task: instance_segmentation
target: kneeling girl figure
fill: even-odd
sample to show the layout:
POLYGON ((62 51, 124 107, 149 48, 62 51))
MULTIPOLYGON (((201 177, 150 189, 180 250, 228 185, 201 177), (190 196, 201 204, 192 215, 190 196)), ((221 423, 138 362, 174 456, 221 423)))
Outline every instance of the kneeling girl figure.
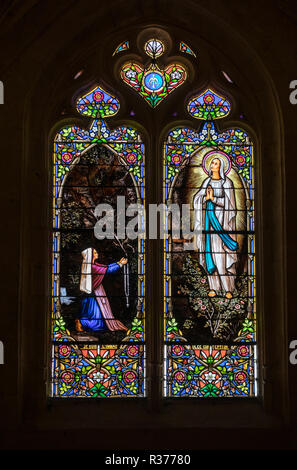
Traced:
POLYGON ((98 254, 95 249, 89 248, 82 252, 83 260, 81 270, 80 290, 88 295, 84 297, 81 303, 80 318, 75 320, 76 328, 77 332, 88 331, 105 331, 128 330, 119 320, 114 318, 105 290, 102 284, 105 274, 111 274, 119 271, 121 267, 127 263, 127 259, 123 258, 118 262, 107 265, 100 264, 96 261, 98 254))

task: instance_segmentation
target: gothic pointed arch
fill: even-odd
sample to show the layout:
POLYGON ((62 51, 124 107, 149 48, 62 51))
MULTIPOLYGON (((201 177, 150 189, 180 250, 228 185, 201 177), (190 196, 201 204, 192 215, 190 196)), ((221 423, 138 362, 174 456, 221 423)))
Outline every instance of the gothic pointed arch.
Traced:
MULTIPOLYGON (((176 18, 177 2, 156 8, 150 3, 142 10, 139 4, 132 6, 119 2, 116 17, 112 6, 100 4, 95 12, 85 12, 79 23, 73 20, 83 6, 77 3, 54 21, 50 18, 44 32, 37 30, 30 39, 30 49, 25 45, 18 64, 7 56, 7 61, 15 72, 11 84, 23 129, 18 138, 23 144, 23 163, 19 170, 21 185, 20 204, 24 215, 20 224, 20 255, 21 261, 18 334, 21 339, 16 357, 23 423, 33 425, 42 423, 57 428, 75 429, 78 425, 97 429, 103 446, 113 438, 129 447, 128 429, 149 429, 150 441, 154 441, 152 429, 157 426, 175 441, 173 415, 180 426, 182 442, 195 444, 197 433, 207 422, 210 427, 223 427, 228 423, 232 432, 244 422, 270 426, 268 413, 288 419, 288 390, 286 293, 285 264, 285 169, 283 113, 284 104, 277 88, 277 79, 272 77, 273 61, 269 62, 259 37, 248 36, 235 11, 229 12, 230 18, 187 0, 182 22, 176 18), (260 346, 258 388, 260 399, 247 400, 238 407, 235 403, 210 403, 206 400, 194 406, 192 400, 162 400, 163 359, 162 355, 163 325, 159 324, 163 313, 163 287, 161 280, 163 244, 148 244, 146 295, 152 300, 146 305, 147 363, 147 400, 127 400, 124 408, 118 400, 106 400, 98 406, 98 400, 74 402, 70 400, 49 400, 46 393, 50 382, 50 361, 45 351, 50 331, 48 313, 51 309, 50 273, 52 240, 48 236, 52 221, 51 157, 55 137, 61 129, 67 126, 90 130, 92 117, 74 116, 73 96, 79 91, 90 91, 97 81, 119 99, 121 104, 119 112, 107 120, 110 133, 122 126, 132 127, 141 133, 146 150, 146 199, 157 203, 163 199, 162 175, 164 166, 163 146, 173 129, 200 130, 195 117, 188 114, 186 105, 196 89, 198 97, 208 86, 231 101, 232 111, 218 123, 219 135, 233 128, 248 133, 253 144, 257 185, 257 283, 258 337, 260 346), (143 63, 145 54, 134 40, 145 28, 164 31, 176 39, 176 49, 170 44, 170 57, 176 59, 180 51, 180 63, 189 71, 187 80, 153 109, 130 87, 119 78, 118 69, 128 60, 143 63), (129 41, 129 48, 111 56, 122 41, 129 41), (180 41, 186 44, 197 56, 178 50, 180 41), (40 54, 41 39, 48 46, 49 54, 40 54), (21 71, 26 60, 27 65, 25 77, 21 71), (36 71, 36 58, 43 66, 36 71), (112 18, 113 23, 102 21, 105 17, 112 18), (70 26, 65 35, 65 20, 70 26), (199 17, 199 29, 193 19, 199 17), (53 37, 59 38, 59 42, 51 41, 53 37), (162 407, 164 414, 156 412, 162 407)), ((93 435, 83 436, 79 437, 97 444, 93 435)), ((168 65, 168 56, 164 55, 163 68, 168 65)), ((146 39, 155 38, 150 33, 146 39)), ((209 431, 204 436, 213 437, 209 431)))

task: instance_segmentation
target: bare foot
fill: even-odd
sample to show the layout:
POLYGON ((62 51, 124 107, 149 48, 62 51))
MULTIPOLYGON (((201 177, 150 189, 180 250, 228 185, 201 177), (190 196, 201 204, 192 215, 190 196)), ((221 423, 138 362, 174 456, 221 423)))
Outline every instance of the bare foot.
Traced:
POLYGON ((76 331, 79 332, 84 332, 82 325, 79 319, 76 319, 75 322, 76 331))
POLYGON ((228 291, 229 292, 226 292, 225 296, 227 299, 231 299, 233 297, 232 293, 228 291))
POLYGON ((208 294, 209 297, 215 297, 216 296, 216 292, 214 290, 210 290, 208 294))

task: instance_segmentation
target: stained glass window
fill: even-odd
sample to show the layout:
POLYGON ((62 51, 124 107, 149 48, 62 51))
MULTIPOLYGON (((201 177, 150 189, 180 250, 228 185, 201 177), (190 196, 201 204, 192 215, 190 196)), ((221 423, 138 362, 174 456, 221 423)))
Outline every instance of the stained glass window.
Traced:
POLYGON ((178 232, 172 214, 168 212, 167 221, 169 236, 164 245, 164 296, 165 364, 164 395, 168 397, 252 397, 257 395, 257 376, 255 255, 254 162, 253 144, 247 132, 239 128, 231 128, 220 132, 215 120, 224 118, 230 111, 230 101, 207 88, 204 93, 190 100, 188 104, 189 113, 202 121, 200 129, 176 128, 169 133, 164 148, 164 201, 169 207, 176 205, 180 212, 185 226, 178 232))
POLYGON ((187 73, 184 67, 179 64, 172 64, 163 69, 162 69, 156 64, 152 63, 148 67, 144 67, 140 64, 130 62, 121 68, 121 77, 124 82, 132 88, 149 103, 152 107, 156 107, 158 105, 171 93, 185 82, 187 78, 187 73))
POLYGON ((117 46, 114 52, 113 51, 113 56, 121 52, 125 51, 129 49, 129 41, 125 41, 123 42, 117 46))
POLYGON ((222 71, 222 73, 224 77, 229 83, 233 83, 233 81, 229 75, 226 73, 228 72, 222 71))
MULTIPOLYGON (((129 241, 124 233, 109 237, 100 237, 95 229, 98 222, 98 208, 105 207, 106 214, 111 210, 117 218, 125 213, 125 204, 144 204, 145 192, 144 145, 138 132, 130 126, 122 126, 111 131, 106 122, 107 118, 116 114, 119 108, 119 100, 100 87, 96 87, 77 100, 77 110, 82 116, 94 118, 90 127, 65 126, 57 133, 54 143, 53 176, 52 324, 52 373, 51 396, 80 398, 121 397, 137 397, 145 395, 145 336, 144 325, 145 309, 144 294, 145 272, 145 240, 140 237, 129 241), (125 200, 124 206, 119 205, 119 201, 125 200)), ((137 221, 141 225, 143 221, 140 214, 137 221)))
POLYGON ((159 57, 164 53, 165 47, 162 41, 161 41, 157 39, 150 39, 150 40, 146 42, 144 47, 146 54, 155 59, 155 58, 159 57))
POLYGON ((189 114, 196 118, 207 120, 212 120, 221 118, 225 117, 229 114, 230 110, 230 103, 224 98, 218 94, 213 92, 209 89, 208 89, 198 96, 193 97, 188 104, 188 110, 189 114))
POLYGON ((152 59, 150 63, 145 66, 139 63, 133 62, 126 63, 121 69, 120 76, 124 83, 130 87, 141 96, 154 108, 158 105, 171 93, 183 84, 187 78, 187 70, 180 64, 174 63, 170 64, 163 68, 157 64, 156 59, 160 57, 165 51, 165 46, 162 41, 155 39, 151 39, 145 43, 144 49, 146 54, 152 59))
POLYGON ((184 42, 180 42, 180 46, 179 48, 181 52, 186 53, 190 55, 194 55, 192 56, 196 57, 196 55, 192 49, 185 43, 184 42))
MULTIPOLYGON (((52 369, 51 396, 67 398, 146 397, 145 288, 145 236, 128 237, 124 228, 135 218, 127 213, 127 207, 136 206, 138 228, 144 226, 144 215, 139 215, 138 206, 145 206, 145 149, 140 133, 131 126, 108 127, 108 118, 116 115, 120 108, 119 98, 96 85, 76 100, 76 112, 87 122, 84 127, 67 125, 58 131, 54 140, 53 171, 52 294, 51 338, 52 344, 52 369), (102 231, 102 213, 106 228, 102 231)), ((257 397, 256 288, 255 270, 254 145, 246 130, 236 126, 221 131, 219 123, 231 113, 231 100, 208 87, 185 102, 188 115, 200 121, 196 129, 175 126, 169 133, 164 144, 163 165, 163 201, 168 209, 164 221, 169 234, 164 243, 164 397, 257 397)), ((165 66, 160 65, 158 58, 167 53, 164 42, 153 37, 142 46, 150 61, 144 65, 134 61, 125 62, 119 71, 120 78, 153 108, 157 106, 187 80, 187 69, 176 61, 165 66)), ((180 42, 180 51, 196 56, 187 44, 180 42)), ((114 55, 128 48, 130 44, 126 40, 115 49, 114 55)))

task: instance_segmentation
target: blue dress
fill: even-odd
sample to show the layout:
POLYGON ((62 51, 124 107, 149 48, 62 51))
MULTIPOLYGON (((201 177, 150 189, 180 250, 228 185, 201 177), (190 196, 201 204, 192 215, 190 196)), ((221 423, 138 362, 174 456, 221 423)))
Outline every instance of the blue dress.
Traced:
MULTIPOLYGON (((100 308, 93 292, 82 299, 80 311, 80 321, 84 330, 89 331, 103 331, 108 330, 100 308)), ((120 268, 119 263, 113 263, 108 265, 107 269, 105 274, 111 274, 117 272, 120 268)))

